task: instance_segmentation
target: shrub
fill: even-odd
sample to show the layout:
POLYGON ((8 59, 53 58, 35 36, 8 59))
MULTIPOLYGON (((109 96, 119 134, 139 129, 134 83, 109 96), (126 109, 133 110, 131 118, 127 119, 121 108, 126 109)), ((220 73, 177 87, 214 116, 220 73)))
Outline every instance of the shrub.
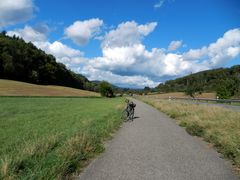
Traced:
POLYGON ((99 89, 102 96, 107 97, 113 97, 114 96, 113 89, 111 85, 112 84, 107 83, 109 82, 103 81, 102 81, 99 86, 99 89))

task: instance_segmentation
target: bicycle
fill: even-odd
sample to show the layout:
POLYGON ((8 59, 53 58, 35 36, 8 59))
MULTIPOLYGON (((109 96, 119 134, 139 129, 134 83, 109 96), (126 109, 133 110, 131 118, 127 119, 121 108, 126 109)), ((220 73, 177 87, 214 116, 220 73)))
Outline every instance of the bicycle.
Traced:
POLYGON ((129 100, 126 100, 127 104, 126 108, 123 110, 121 118, 122 119, 126 122, 131 120, 132 122, 134 118, 134 109, 136 105, 137 104, 135 104, 132 102, 129 103, 129 100))

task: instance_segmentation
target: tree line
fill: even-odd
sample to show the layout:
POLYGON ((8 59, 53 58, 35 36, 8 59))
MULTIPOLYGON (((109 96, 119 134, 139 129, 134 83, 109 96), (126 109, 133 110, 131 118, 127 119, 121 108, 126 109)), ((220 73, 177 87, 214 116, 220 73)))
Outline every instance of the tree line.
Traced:
POLYGON ((27 43, 21 38, 15 36, 11 37, 7 36, 6 31, 0 32, 0 78, 4 79, 8 79, 21 81, 38 84, 49 85, 57 85, 89 90, 94 91, 98 91, 98 84, 90 81, 87 78, 80 74, 75 73, 67 68, 64 64, 57 62, 54 56, 46 53, 35 46, 31 42, 27 43))
POLYGON ((194 96, 193 95, 194 93, 199 92, 199 93, 204 92, 216 92, 218 97, 222 99, 236 98, 240 98, 240 65, 236 65, 229 68, 221 68, 210 70, 200 72, 183 77, 175 79, 176 80, 170 80, 160 84, 156 87, 157 91, 162 92, 186 92, 186 94, 194 96))

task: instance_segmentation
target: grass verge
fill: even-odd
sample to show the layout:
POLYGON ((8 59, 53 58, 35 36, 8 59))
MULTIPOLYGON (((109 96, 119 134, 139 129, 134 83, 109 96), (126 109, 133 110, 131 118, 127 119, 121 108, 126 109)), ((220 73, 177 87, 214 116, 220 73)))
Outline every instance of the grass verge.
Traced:
POLYGON ((185 103, 176 102, 172 101, 155 99, 144 97, 139 97, 137 98, 155 107, 161 111, 169 115, 170 117, 175 119, 179 125, 185 127, 186 131, 190 134, 196 136, 203 137, 207 141, 213 144, 219 152, 223 154, 227 158, 231 160, 233 164, 236 168, 238 174, 240 174, 240 118, 240 113, 226 108, 210 106, 185 103))
POLYGON ((103 98, 14 98, 0 97, 0 179, 60 179, 69 177, 81 171, 82 167, 86 165, 89 160, 104 150, 103 141, 108 138, 110 138, 112 133, 120 126, 121 122, 120 116, 124 99, 120 98, 107 99, 103 98))

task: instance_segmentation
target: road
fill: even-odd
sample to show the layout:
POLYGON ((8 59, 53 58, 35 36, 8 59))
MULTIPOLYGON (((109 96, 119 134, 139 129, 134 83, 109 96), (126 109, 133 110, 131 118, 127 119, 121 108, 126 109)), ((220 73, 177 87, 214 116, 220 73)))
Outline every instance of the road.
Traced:
POLYGON ((133 100, 137 105, 136 112, 134 121, 125 123, 112 140, 106 144, 106 151, 98 158, 91 163, 78 178, 82 180, 236 180, 239 178, 232 172, 230 163, 220 157, 222 156, 211 148, 207 143, 196 137, 193 137, 187 134, 184 129, 178 126, 175 121, 169 118, 165 115, 152 107, 138 100, 133 100))

